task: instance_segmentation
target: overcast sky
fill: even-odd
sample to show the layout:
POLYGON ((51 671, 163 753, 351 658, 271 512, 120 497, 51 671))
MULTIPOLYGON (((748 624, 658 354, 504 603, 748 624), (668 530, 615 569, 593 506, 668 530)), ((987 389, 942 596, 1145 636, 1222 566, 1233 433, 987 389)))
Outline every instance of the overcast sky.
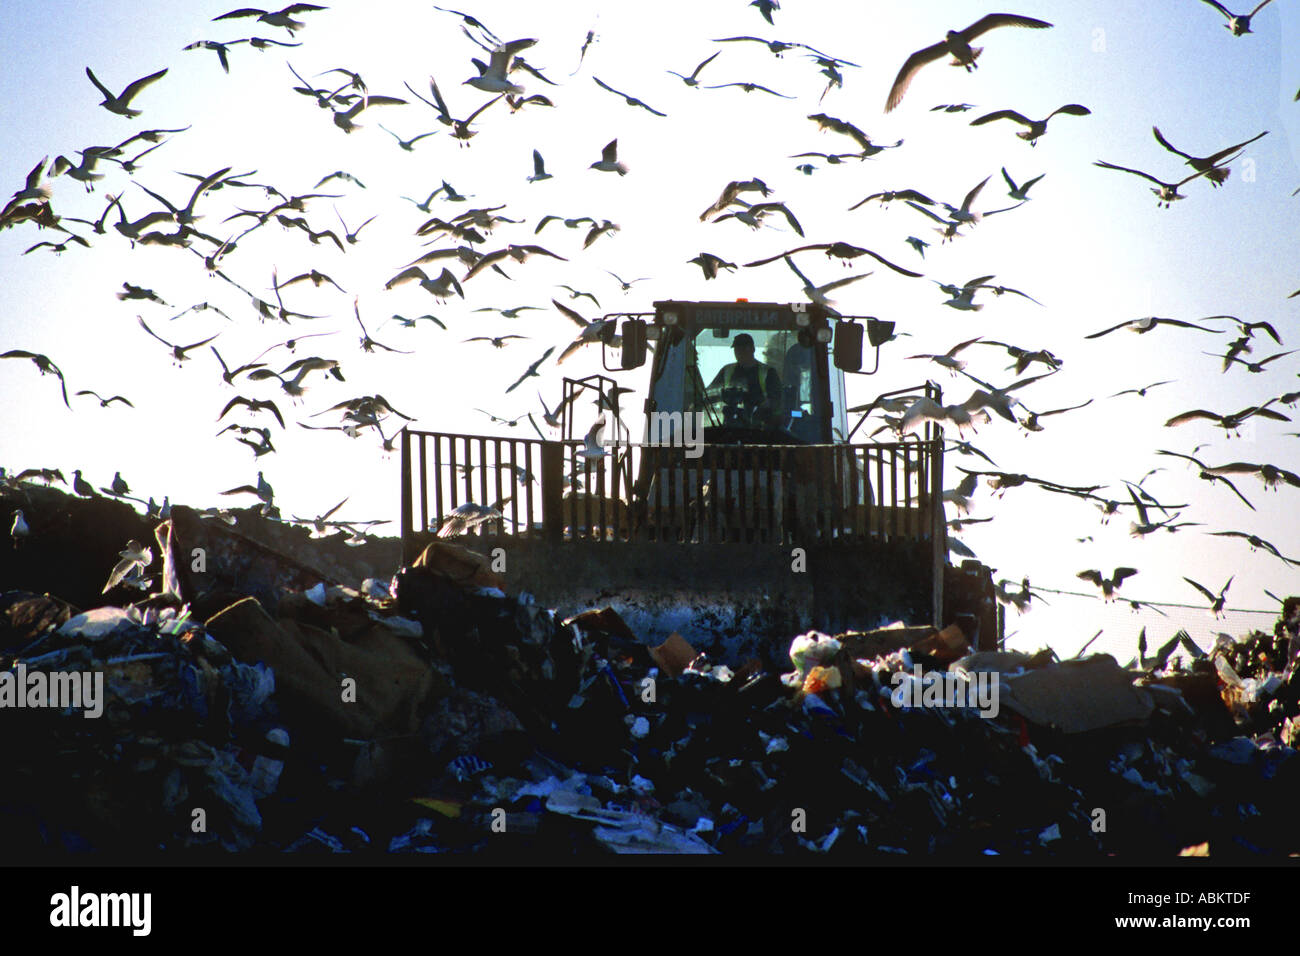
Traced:
MULTIPOLYGON (((513 74, 555 107, 492 105, 463 147, 402 82, 427 96, 431 74, 458 118, 491 98, 464 83, 483 54, 462 32, 460 17, 420 4, 382 0, 307 13, 297 35, 247 19, 211 22, 225 4, 15 0, 0 8, 0 109, 6 133, 0 175, 14 192, 39 159, 120 142, 141 129, 190 127, 144 158, 133 176, 106 162, 92 192, 66 175, 52 181, 55 213, 95 221, 117 194, 131 220, 161 208, 142 185, 183 206, 194 184, 180 174, 230 169, 289 194, 331 192, 301 212, 317 231, 373 220, 345 253, 273 223, 247 236, 221 269, 252 293, 272 299, 271 280, 318 268, 347 291, 301 283, 284 292, 287 307, 322 319, 262 324, 249 300, 184 249, 142 246, 68 222, 93 248, 23 250, 59 236, 28 223, 0 233, 0 348, 46 353, 66 374, 69 389, 127 395, 135 409, 74 397, 72 411, 29 361, 0 362, 0 465, 76 469, 102 487, 118 469, 136 493, 202 506, 232 503, 217 492, 267 476, 285 515, 315 516, 349 495, 347 518, 397 518, 398 463, 369 431, 356 440, 295 425, 338 423, 320 411, 353 396, 380 393, 424 429, 533 437, 529 425, 501 428, 474 408, 510 419, 536 409, 537 380, 553 405, 564 377, 599 370, 595 348, 505 396, 503 389, 549 346, 567 343, 575 330, 548 302, 555 295, 587 316, 650 309, 656 299, 801 301, 800 283, 780 262, 707 281, 688 260, 705 250, 741 264, 808 242, 851 241, 926 275, 912 280, 882 268, 835 296, 840 311, 895 320, 900 337, 883 348, 878 375, 849 377, 850 404, 933 377, 951 403, 965 400, 975 383, 907 355, 942 352, 975 335, 1056 354, 1061 372, 1015 394, 1037 412, 1094 400, 1030 433, 998 418, 969 437, 1003 469, 1066 484, 1103 485, 1112 499, 1157 466, 1143 487, 1199 525, 1132 539, 1129 508, 1103 526, 1094 504, 1022 486, 998 500, 982 485, 972 515, 996 518, 959 535, 1000 578, 1090 594, 1080 569, 1140 568, 1120 593, 1144 600, 1203 605, 1184 575, 1216 591, 1234 574, 1228 605, 1263 610, 1296 588, 1297 570, 1216 530, 1255 533, 1300 560, 1299 488, 1268 492, 1250 475, 1233 479, 1255 509, 1155 449, 1197 454, 1205 463, 1268 462, 1300 472, 1300 424, 1262 420, 1235 439, 1207 421, 1165 428, 1167 418, 1195 407, 1230 412, 1297 390, 1298 356, 1220 371, 1235 322, 1210 321, 1217 334, 1174 328, 1083 336, 1146 314, 1191 321, 1222 313, 1273 324, 1284 345, 1256 333, 1251 360, 1300 346, 1300 267, 1295 264, 1300 11, 1270 3, 1246 37, 1232 37, 1210 5, 1028 0, 1007 10, 1053 22, 1052 30, 996 29, 975 42, 986 50, 973 73, 939 63, 921 69, 898 110, 883 112, 889 85, 908 54, 989 12, 974 2, 870 5, 787 0, 771 27, 746 3, 464 4, 502 39, 536 38, 524 57, 556 85, 513 74), (469 280, 464 298, 441 304, 414 284, 385 292, 383 284, 424 251, 419 202, 446 179, 469 201, 433 200, 432 216, 503 205, 501 223, 480 249, 536 241, 568 261, 538 258, 469 280), (238 394, 277 400, 290 425, 272 436, 277 452, 257 460, 215 421, 233 391, 205 346, 180 368, 135 317, 173 344, 209 337, 231 367, 296 334, 336 332, 270 355, 274 369, 307 354, 339 359, 346 383, 314 374, 299 405, 271 382, 240 383, 238 394), (1045 173, 1026 203, 943 245, 928 219, 901 203, 847 208, 872 192, 909 187, 954 204, 990 174, 976 210, 1011 206, 1000 167, 1019 182, 1045 173), (1269 130, 1237 160, 1223 189, 1198 178, 1171 209, 1158 208, 1145 180, 1092 165, 1100 159, 1177 181, 1192 171, 1153 139, 1153 124, 1178 148, 1202 156, 1269 130), (776 219, 755 232, 738 221, 699 222, 727 181, 757 176, 798 216, 805 241, 776 219), (402 96, 410 105, 370 106, 347 135, 297 85, 288 65, 316 85, 346 83, 335 67, 359 72, 372 94, 402 96), (824 111, 900 148, 837 164, 789 157, 802 151, 851 152, 854 142, 806 119, 824 111), (951 311, 937 286, 987 274, 1038 299, 982 296, 982 312, 951 311), (1006 121, 971 128, 970 119, 1006 107, 1036 119, 1069 102, 1088 106, 1092 116, 1057 116, 1034 148, 1006 121), (843 88, 830 88, 805 48, 775 56, 759 43, 712 41, 741 34, 799 42, 845 61, 843 88), (169 73, 136 97, 137 120, 109 114, 85 67, 115 91, 163 67, 169 73), (533 229, 545 214, 613 220, 622 228, 582 250, 583 230, 533 229), (188 43, 254 36, 303 44, 299 48, 231 46, 229 75, 211 50, 182 51, 188 43), (715 52, 701 83, 758 82, 792 99, 738 89, 690 89, 679 78, 715 52), (362 353, 351 307, 355 295, 372 337, 411 354, 362 353), (624 177, 587 169, 612 138, 631 171, 624 177), (124 281, 152 289, 169 305, 116 299, 124 281), (594 75, 668 115, 660 118, 595 86, 594 75), (434 314, 449 326, 384 324, 394 315, 434 314), (514 321, 474 308, 537 305, 514 321), (499 351, 468 336, 526 334, 499 351), (554 179, 530 184, 535 147, 554 179), (365 183, 312 187, 338 169, 365 183), (407 153, 381 125, 404 138, 436 130, 407 153), (1109 395, 1169 378, 1145 397, 1109 395), (232 318, 206 311, 169 318, 207 300, 232 318), (606 270, 641 281, 625 294, 606 270), (904 242, 911 235, 931 242, 923 258, 904 242), (931 112, 947 103, 975 104, 967 113, 931 112), (560 282, 600 298, 570 301, 560 282)), ((1167 615, 1051 594, 1051 605, 1008 620, 1018 647, 1051 643, 1065 656, 1103 627, 1102 647, 1126 660, 1144 622, 1153 643, 1182 625, 1198 637, 1272 624, 1269 617, 1164 608, 1167 615)), ((237 210, 270 208, 262 190, 227 187, 200 200, 198 228, 224 239, 250 220, 222 221, 237 210)), ((970 346, 968 371, 998 386, 1015 380, 1005 349, 970 346)), ((817 284, 864 271, 809 252, 798 259, 817 284)), ((988 470, 980 459, 949 454, 947 488, 961 480, 955 466, 988 470)), ((646 370, 621 376, 639 390, 646 370)))

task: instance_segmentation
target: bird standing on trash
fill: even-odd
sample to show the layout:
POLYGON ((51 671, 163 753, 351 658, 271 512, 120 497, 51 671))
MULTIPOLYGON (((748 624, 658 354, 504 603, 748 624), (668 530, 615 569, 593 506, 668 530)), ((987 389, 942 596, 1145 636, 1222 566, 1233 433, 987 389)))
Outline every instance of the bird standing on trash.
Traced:
POLYGON ((14 518, 11 530, 11 536, 13 540, 13 547, 17 548, 22 540, 29 536, 30 530, 23 513, 22 509, 16 509, 14 513, 14 518))

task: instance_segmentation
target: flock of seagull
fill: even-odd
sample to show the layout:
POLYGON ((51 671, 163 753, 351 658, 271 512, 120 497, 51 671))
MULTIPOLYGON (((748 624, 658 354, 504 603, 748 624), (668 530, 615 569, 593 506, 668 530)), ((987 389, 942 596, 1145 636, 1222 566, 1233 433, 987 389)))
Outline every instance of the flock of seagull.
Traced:
MULTIPOLYGON (((239 246, 249 234, 277 225, 294 240, 343 254, 363 240, 362 231, 377 217, 371 216, 352 229, 335 206, 341 233, 321 223, 317 211, 322 201, 344 198, 344 192, 317 192, 331 182, 334 189, 366 190, 365 184, 344 169, 332 172, 313 184, 284 188, 252 179, 256 171, 236 172, 229 165, 208 173, 180 172, 192 183, 188 196, 175 200, 137 178, 145 158, 191 127, 135 131, 113 146, 90 146, 76 151, 77 163, 63 155, 39 160, 0 213, 0 229, 34 227, 42 234, 59 235, 61 241, 39 240, 23 254, 46 250, 61 255, 73 245, 88 248, 104 239, 136 245, 176 249, 176 256, 194 255, 207 274, 226 283, 233 301, 242 298, 260 323, 279 322, 295 330, 305 323, 330 317, 292 310, 285 303, 285 294, 296 287, 332 290, 349 298, 361 352, 413 353, 376 339, 363 318, 360 293, 346 293, 338 282, 316 267, 282 281, 274 267, 270 268, 273 298, 251 291, 242 275, 256 266, 239 256, 239 246), (113 166, 129 178, 110 196, 97 219, 82 219, 57 213, 64 197, 54 198, 54 181, 64 177, 79 182, 89 196, 113 166), (208 225, 216 194, 264 196, 261 208, 246 208, 242 200, 219 225, 208 225), (145 148, 129 156, 138 143, 145 148), (72 223, 89 229, 73 231, 72 223)), ((437 304, 456 298, 468 301, 467 289, 475 278, 489 271, 507 278, 536 257, 565 263, 621 230, 621 225, 600 217, 545 214, 532 226, 524 219, 506 216, 504 204, 454 211, 468 204, 468 197, 445 180, 422 201, 402 196, 427 217, 412 233, 428 245, 382 284, 384 291, 407 285, 422 290, 437 304), (491 252, 481 249, 495 230, 518 226, 537 237, 551 222, 582 233, 581 247, 567 256, 532 242, 506 243, 491 252)), ((291 89, 330 115, 333 125, 349 136, 364 128, 359 121, 374 107, 421 109, 413 100, 431 109, 433 128, 407 138, 383 125, 378 126, 403 151, 414 152, 421 143, 443 129, 464 149, 479 132, 475 125, 493 105, 505 102, 493 115, 502 123, 519 110, 557 109, 566 83, 553 80, 523 58, 539 41, 527 38, 504 40, 472 14, 433 5, 433 10, 459 20, 459 31, 488 58, 469 57, 474 73, 459 85, 490 96, 459 119, 449 106, 435 78, 429 76, 427 97, 407 82, 402 96, 374 93, 359 73, 345 66, 327 69, 309 81, 286 63, 296 82, 291 89), (528 92, 533 83, 545 85, 548 93, 528 92)), ((1041 420, 1092 405, 1092 399, 1060 408, 1032 411, 1021 397, 1028 386, 1058 374, 1063 362, 1052 353, 976 335, 940 353, 916 353, 905 358, 932 362, 953 376, 964 376, 977 386, 964 402, 945 405, 920 397, 879 399, 852 412, 879 414, 883 423, 877 432, 906 438, 931 421, 958 433, 949 450, 995 462, 964 439, 995 415, 1032 433, 1045 428, 1041 420), (966 371, 969 351, 986 347, 1002 350, 1012 362, 1006 369, 1019 377, 1037 363, 1046 370, 996 387, 966 371)), ((237 390, 214 419, 219 423, 236 410, 245 420, 227 422, 218 433, 248 447, 255 461, 275 452, 272 428, 286 429, 286 415, 274 398, 298 405, 312 386, 332 381, 346 382, 343 357, 307 356, 272 365, 272 354, 281 349, 293 354, 304 340, 338 334, 334 332, 297 333, 246 361, 227 362, 214 343, 224 332, 178 342, 159 334, 141 313, 136 319, 141 332, 164 346, 169 359, 180 366, 210 352, 224 388, 237 390), (280 396, 244 395, 256 382, 280 391, 280 396)), ((1134 511, 1131 533, 1136 538, 1197 523, 1177 520, 1186 506, 1161 503, 1138 482, 1125 482, 1128 500, 1114 500, 1101 493, 1105 486, 1068 486, 1020 474, 991 470, 963 470, 964 480, 944 497, 960 515, 952 523, 954 530, 987 518, 967 517, 981 478, 998 497, 1014 487, 1032 483, 1045 491, 1088 499, 1100 508, 1103 523, 1122 508, 1134 511)), ((1031 201, 1030 190, 1045 178, 1043 173, 1017 183, 1004 166, 1000 171, 1011 205, 980 201, 993 176, 986 176, 955 202, 934 198, 914 188, 877 190, 848 208, 853 211, 872 203, 883 205, 898 201, 919 214, 944 244, 968 233, 989 216, 1011 212, 1031 201)), ((703 251, 687 262, 699 266, 706 281, 722 274, 782 262, 799 281, 803 296, 835 313, 831 293, 872 273, 858 273, 819 285, 806 277, 794 258, 817 251, 850 267, 864 256, 913 281, 925 276, 878 253, 842 240, 804 244, 740 266, 715 252, 703 251)), ((884 100, 884 113, 899 108, 919 71, 945 60, 969 72, 981 67, 983 49, 972 42, 1003 28, 1034 31, 1052 29, 1053 23, 1017 14, 991 13, 906 57, 884 100)), ((817 103, 844 84, 845 72, 859 65, 802 43, 742 35, 714 39, 719 46, 687 73, 666 70, 693 90, 734 90, 787 100, 795 98, 764 83, 738 80, 705 84, 701 77, 707 69, 714 78, 721 67, 713 64, 736 44, 761 44, 779 59, 790 51, 814 62, 827 81, 817 103)), ((1125 329, 1138 334, 1179 329, 1214 335, 1226 331, 1213 323, 1235 322, 1236 337, 1223 353, 1210 353, 1222 359, 1224 373, 1237 366, 1256 374, 1295 351, 1281 351, 1261 359, 1249 359, 1260 332, 1282 346, 1282 337, 1268 322, 1246 322, 1233 316, 1217 315, 1193 321, 1151 316, 1126 321, 1083 336, 1091 340, 1125 329)), ((756 231, 779 222, 802 239, 805 226, 786 202, 773 197, 773 189, 757 177, 728 183, 698 218, 705 223, 739 222, 756 231)), ((259 51, 303 46, 297 34, 329 8, 298 2, 277 11, 243 8, 213 18, 213 22, 249 21, 288 32, 289 41, 259 36, 192 42, 183 50, 216 52, 222 71, 230 73, 232 52, 242 44, 259 51)), ((1166 207, 1186 196, 1179 190, 1201 177, 1217 188, 1227 180, 1232 162, 1268 131, 1200 157, 1176 148, 1155 126, 1152 134, 1162 148, 1182 159, 1192 174, 1170 183, 1141 170, 1100 159, 1096 166, 1149 180, 1159 205, 1166 207)), ((506 389, 507 395, 532 378, 542 378, 542 369, 558 349, 555 367, 590 345, 614 343, 614 321, 586 318, 573 305, 587 297, 597 309, 601 307, 595 293, 565 285, 567 304, 557 296, 549 303, 556 314, 577 327, 576 337, 552 344, 506 389)), ((309 420, 328 415, 336 419, 331 424, 296 423, 303 429, 338 431, 352 439, 373 431, 385 452, 391 452, 400 424, 388 431, 385 426, 394 420, 413 421, 412 417, 396 410, 380 394, 352 398, 307 416, 309 420)), ((1300 488, 1300 476, 1272 464, 1236 461, 1210 466, 1189 454, 1162 449, 1158 454, 1186 459, 1212 485, 1222 485, 1253 510, 1254 506, 1230 478, 1256 476, 1269 491, 1284 485, 1300 488)), ((791 159, 823 161, 827 166, 862 160, 902 145, 877 143, 855 123, 819 111, 806 117, 822 131, 842 138, 843 151, 795 153, 791 159)), ((1292 421, 1275 406, 1294 407, 1300 393, 1294 390, 1232 413, 1191 408, 1164 423, 1171 428, 1195 420, 1210 420, 1231 436, 1252 420, 1292 421)), ((158 70, 131 82, 116 94, 87 67, 84 73, 102 96, 101 108, 133 123, 144 114, 150 90, 167 77, 168 69, 158 70)), ((996 275, 984 275, 959 283, 930 279, 946 297, 942 304, 962 313, 983 310, 990 296, 1015 295, 1042 305, 1026 292, 995 283, 996 275)), ((1047 133, 1050 120, 1059 115, 1086 118, 1092 111, 1079 103, 1067 103, 1038 120, 1011 109, 999 109, 974 117, 968 125, 999 124, 1005 120, 1019 127, 1015 135, 1033 146, 1047 133)), ((361 543, 375 522, 330 520, 347 499, 325 514, 310 519, 291 518, 319 535, 341 529, 352 543, 361 543)), ((52 375, 59 380, 61 400, 71 409, 64 373, 48 356, 20 348, 10 348, 0 358, 32 361, 41 376, 52 375)), ((447 535, 460 533, 500 513, 494 508, 470 503, 458 510, 440 532, 447 535)), ((587 168, 623 180, 635 171, 620 158, 617 137, 611 140, 587 168)), ((132 541, 110 580, 110 587, 139 578, 148 551, 132 541)), ((1094 584, 1106 600, 1113 600, 1123 581, 1138 571, 1121 566, 1108 577, 1095 568, 1080 572, 1079 577, 1094 584)), ((587 434, 582 453, 586 457, 603 457, 602 435, 606 411, 617 415, 617 401, 603 395, 596 403, 601 417, 587 434)), ((149 287, 125 281, 117 299, 151 309, 175 309, 149 287)), ((220 493, 256 497, 264 513, 278 518, 273 490, 259 470, 257 481, 220 493)), ((669 114, 592 74, 593 84, 628 108, 663 118, 669 114)), ((1251 20, 1270 0, 1262 2, 1249 14, 1233 14, 1214 0, 1203 0, 1227 18, 1225 25, 1235 37, 1251 32, 1251 20)), ((1291 566, 1300 566, 1300 559, 1286 556, 1268 542, 1242 531, 1213 531, 1215 535, 1240 538, 1253 550, 1262 550, 1291 566)), ((52 469, 30 469, 11 476, 0 471, 0 480, 17 488, 23 481, 64 482, 63 474, 52 469)), ((462 344, 485 342, 498 351, 532 336, 513 333, 471 335, 462 344)), ((82 388, 74 392, 108 410, 115 404, 134 410, 129 397, 82 388)), ((168 324, 194 313, 213 311, 232 325, 239 324, 217 305, 203 300, 167 317, 168 324)), ((478 409, 494 423, 514 428, 526 419, 541 438, 547 437, 531 411, 513 418, 478 409)), ((548 311, 545 306, 525 304, 504 308, 481 306, 472 311, 495 313, 508 320, 517 320, 526 311, 548 311)), ((386 322, 413 329, 423 320, 446 330, 445 321, 432 314, 410 317, 394 313, 386 322)), ((548 408, 539 391, 537 415, 552 432, 560 426, 561 407, 548 408)), ((531 184, 553 179, 540 150, 533 148, 531 184)), ((1000 593, 1023 611, 1032 593, 1026 578, 1018 594, 999 582, 1000 593)), ((1216 594, 1189 579, 1217 615, 1223 608, 1227 585, 1216 594)), ((781 6, 774 0, 756 0, 751 4, 769 25, 781 6)), ((950 115, 970 113, 973 104, 949 103, 932 107, 930 111, 950 115)), ((16 544, 30 533, 29 522, 17 511, 11 532, 16 544)), ((592 30, 582 43, 573 77, 582 71, 588 50, 598 37, 592 30)), ((111 486, 100 491, 115 497, 132 498, 119 472, 111 486)), ((930 241, 909 235, 905 240, 923 263, 930 241)), ((1141 397, 1169 380, 1116 392, 1110 400, 1129 394, 1141 397)), ((75 471, 75 493, 90 496, 99 494, 75 471)), ((608 272, 625 294, 648 276, 628 280, 608 272)), ((161 508, 150 499, 142 503, 151 515, 165 514, 167 498, 161 508)), ((823 167, 805 161, 793 168, 810 175, 823 167)), ((965 547, 955 538, 952 547, 960 553, 965 547)), ((961 88, 960 78, 952 78, 953 90, 961 88)))

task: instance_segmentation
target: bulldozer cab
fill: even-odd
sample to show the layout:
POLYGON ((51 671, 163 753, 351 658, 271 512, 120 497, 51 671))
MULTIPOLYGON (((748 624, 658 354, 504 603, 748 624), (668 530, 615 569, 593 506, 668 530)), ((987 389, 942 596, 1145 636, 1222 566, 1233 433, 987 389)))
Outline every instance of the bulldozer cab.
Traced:
POLYGON ((847 430, 844 373, 828 361, 828 347, 834 332, 823 312, 815 306, 762 303, 686 303, 658 302, 648 337, 657 341, 647 394, 645 442, 655 440, 654 422, 692 421, 706 444, 808 444, 842 442, 847 430))

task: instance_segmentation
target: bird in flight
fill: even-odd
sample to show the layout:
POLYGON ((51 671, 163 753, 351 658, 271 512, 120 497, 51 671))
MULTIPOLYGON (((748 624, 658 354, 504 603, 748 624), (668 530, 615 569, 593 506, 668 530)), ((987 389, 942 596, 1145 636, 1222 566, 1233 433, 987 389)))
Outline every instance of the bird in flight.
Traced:
POLYGON ((60 379, 62 394, 65 405, 70 409, 66 393, 66 384, 63 373, 48 357, 42 354, 32 353, 22 350, 10 350, 0 355, 0 358, 24 358, 32 360, 42 375, 53 374, 60 379))
POLYGON ((164 76, 169 71, 165 69, 136 80, 127 86, 120 96, 115 95, 97 79, 89 67, 85 67, 85 71, 88 77, 104 96, 105 100, 100 105, 110 112, 130 118, 141 116, 143 111, 131 109, 129 105, 132 99, 147 86, 164 76))
POLYGON ((667 72, 682 79, 685 84, 690 87, 698 87, 699 82, 698 77, 703 68, 711 62, 719 55, 721 51, 717 51, 697 65, 693 72, 688 76, 669 70, 667 72))
POLYGON ((1139 573, 1137 569, 1122 567, 1117 567, 1109 579, 1105 578, 1100 571, 1094 569, 1078 572, 1076 576, 1080 579, 1090 581, 1100 588, 1106 601, 1113 601, 1117 590, 1125 579, 1139 573))
POLYGON ((1169 318, 1153 317, 1144 317, 1127 321, 1097 332, 1084 336, 1085 339, 1095 339, 1120 329, 1126 328, 1133 332, 1140 334, 1145 334, 1162 325, 1190 328, 1213 333, 1218 333, 1222 331, 1205 327, 1194 323, 1169 318))
POLYGON ((666 117, 666 114, 651 107, 639 99, 623 92, 615 89, 607 84, 599 78, 593 75, 593 79, 596 84, 602 88, 623 98, 628 106, 640 107, 657 116, 666 117))
POLYGON ((1237 158, 1233 156, 1226 160, 1225 158, 1268 134, 1267 130, 1247 140, 1216 152, 1206 157, 1195 157, 1176 148, 1168 142, 1157 127, 1153 126, 1153 134, 1157 141, 1167 150, 1184 158, 1187 165, 1200 172, 1204 172, 1214 188, 1220 185, 1228 178, 1230 170, 1218 164, 1237 158))
POLYGON ((539 359, 532 363, 529 367, 506 391, 507 394, 512 391, 530 377, 538 377, 537 370, 540 366, 554 351, 556 347, 552 346, 546 350, 539 359))
POLYGON ((944 40, 912 53, 901 68, 890 90, 884 112, 890 112, 899 104, 916 74, 923 66, 949 55, 953 57, 953 65, 963 66, 968 73, 977 67, 976 61, 984 48, 972 48, 970 44, 972 40, 993 29, 1006 26, 1040 29, 1053 27, 1051 23, 1021 15, 996 13, 987 15, 960 31, 949 30, 944 40))
POLYGON ((837 257, 843 260, 846 267, 850 266, 851 260, 867 254, 897 273, 913 278, 922 277, 922 275, 897 265, 871 250, 854 246, 846 242, 834 242, 804 245, 770 257, 744 264, 746 268, 761 266, 802 251, 821 250, 825 252, 827 257, 837 257))
POLYGON ((1184 580, 1195 588, 1210 601, 1210 609, 1216 618, 1221 617, 1223 609, 1226 603, 1226 594, 1235 576, 1229 578, 1217 595, 1201 584, 1185 576, 1184 580))
POLYGON ((1230 31, 1233 36, 1242 36, 1247 33, 1254 32, 1250 29, 1251 19, 1272 0, 1263 0, 1248 14, 1233 14, 1216 0, 1203 0, 1221 13, 1228 20, 1223 26, 1230 31))
POLYGON ((589 168, 610 172, 616 172, 623 177, 628 171, 627 165, 617 160, 617 139, 614 139, 603 148, 601 160, 590 164, 589 168))
POLYGON ((971 121, 970 126, 982 125, 1002 119, 1008 119, 1025 126, 1026 130, 1015 134, 1035 147, 1038 138, 1045 134, 1048 123, 1053 116, 1060 114, 1079 116, 1091 115, 1091 110, 1079 104, 1067 104, 1055 110, 1042 120, 1031 120, 1016 111, 1008 109, 999 110, 986 114, 971 121))
POLYGON ((129 407, 134 407, 130 401, 124 397, 119 395, 115 395, 106 399, 93 390, 81 390, 74 393, 75 396, 88 395, 92 396, 100 402, 102 408, 107 408, 114 402, 120 402, 129 407))
POLYGON ((1123 171, 1144 178, 1156 184, 1156 188, 1150 189, 1158 198, 1158 206, 1169 208, 1172 202, 1186 198, 1178 192, 1179 188, 1189 182, 1201 176, 1206 174, 1206 170, 1199 171, 1176 183, 1167 183, 1139 170, 1121 166, 1104 161, 1097 161, 1093 164, 1103 168, 1123 171))
POLYGON ((306 3, 296 3, 277 11, 269 11, 253 8, 241 8, 213 18, 213 22, 229 19, 252 17, 271 26, 285 28, 292 37, 295 31, 302 29, 306 24, 293 18, 296 14, 325 10, 329 8, 306 3))

